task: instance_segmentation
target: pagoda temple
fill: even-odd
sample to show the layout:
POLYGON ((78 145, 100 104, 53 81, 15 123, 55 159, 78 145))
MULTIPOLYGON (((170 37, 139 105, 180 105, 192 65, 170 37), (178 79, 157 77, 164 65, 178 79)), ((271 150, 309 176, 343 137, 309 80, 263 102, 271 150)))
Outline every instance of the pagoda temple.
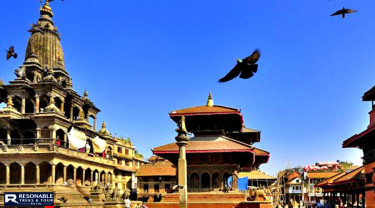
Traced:
POLYGON ((137 153, 130 140, 114 137, 108 130, 104 121, 101 129, 97 130, 96 119, 100 110, 89 97, 86 90, 81 97, 73 88, 72 80, 65 66, 63 50, 60 41, 60 34, 52 19, 53 15, 51 7, 48 0, 40 9, 40 17, 30 30, 31 35, 27 43, 25 59, 21 67, 15 70, 16 79, 6 84, 0 80, 0 104, 6 104, 6 106, 0 109, 0 204, 3 204, 4 192, 53 192, 55 196, 55 206, 62 207, 83 207, 93 205, 100 207, 124 203, 120 199, 132 191, 136 191, 136 184, 135 171, 144 163, 142 155, 137 153), (56 200, 63 197, 65 200, 56 200))
MULTIPOLYGON (((211 92, 206 105, 187 108, 173 111, 169 113, 171 119, 177 123, 184 115, 187 130, 192 135, 186 147, 188 187, 188 192, 198 192, 237 191, 237 180, 240 172, 245 171, 257 170, 261 164, 268 162, 270 155, 268 152, 254 147, 253 144, 260 141, 260 131, 247 128, 244 126, 243 117, 239 109, 217 105, 215 106, 211 92), (228 178, 232 178, 233 182, 228 187, 228 178)), ((163 158, 167 159, 177 166, 179 151, 176 142, 157 147, 152 150, 154 154, 163 158)))
POLYGON ((375 184, 375 179, 374 175, 375 169, 375 143, 374 139, 375 135, 375 85, 363 95, 362 100, 365 101, 371 101, 372 107, 371 111, 369 113, 370 118, 369 120, 369 124, 365 130, 359 133, 354 135, 343 142, 343 148, 360 148, 363 152, 363 170, 365 177, 365 182, 363 190, 364 193, 358 191, 356 194, 359 198, 358 194, 365 195, 365 203, 363 206, 370 208, 375 208, 375 194, 374 190, 375 184))

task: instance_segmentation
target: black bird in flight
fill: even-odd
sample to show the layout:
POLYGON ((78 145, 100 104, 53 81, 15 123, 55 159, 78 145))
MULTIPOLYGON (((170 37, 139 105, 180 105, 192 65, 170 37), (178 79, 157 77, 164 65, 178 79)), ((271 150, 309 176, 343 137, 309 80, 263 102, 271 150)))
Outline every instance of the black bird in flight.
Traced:
POLYGON ((345 15, 350 13, 354 13, 358 11, 357 10, 347 9, 343 7, 343 9, 339 10, 329 16, 343 15, 342 16, 342 18, 345 18, 345 15))
POLYGON ((10 50, 6 50, 7 54, 6 58, 7 58, 8 61, 12 56, 15 60, 17 57, 17 53, 15 53, 14 48, 14 46, 12 46, 8 49, 10 50))
POLYGON ((245 79, 247 79, 251 77, 257 72, 258 66, 259 65, 255 63, 259 60, 261 54, 259 50, 257 48, 251 55, 243 59, 237 59, 237 63, 235 66, 229 73, 219 80, 219 82, 226 82, 231 80, 236 77, 240 74, 240 78, 245 79))

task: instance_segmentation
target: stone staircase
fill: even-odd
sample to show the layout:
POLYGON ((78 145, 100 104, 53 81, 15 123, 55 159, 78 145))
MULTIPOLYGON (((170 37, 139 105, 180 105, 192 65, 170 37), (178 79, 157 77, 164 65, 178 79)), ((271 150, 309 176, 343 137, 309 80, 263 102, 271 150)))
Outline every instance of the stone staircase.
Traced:
POLYGON ((87 187, 79 187, 81 186, 74 187, 60 186, 56 186, 55 188, 54 186, 55 198, 55 206, 65 207, 78 206, 87 206, 91 205, 82 197, 86 196, 90 196, 90 189, 87 187), (60 201, 56 199, 61 197, 65 197, 67 200, 66 204, 62 202, 60 201))

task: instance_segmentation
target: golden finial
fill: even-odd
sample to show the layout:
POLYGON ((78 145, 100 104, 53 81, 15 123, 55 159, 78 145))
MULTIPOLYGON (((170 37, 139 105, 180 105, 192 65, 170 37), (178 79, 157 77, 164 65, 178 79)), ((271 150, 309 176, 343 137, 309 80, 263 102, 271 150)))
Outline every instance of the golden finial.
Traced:
POLYGON ((103 120, 102 127, 102 129, 106 129, 106 124, 103 120))
POLYGON ((4 86, 5 85, 3 81, 0 79, 0 86, 4 86))
POLYGON ((84 92, 84 97, 88 98, 86 97, 88 97, 88 93, 86 89, 84 92))
POLYGON ((53 16, 52 10, 49 4, 49 2, 52 0, 46 0, 44 5, 42 6, 40 10, 41 14, 45 13, 50 15, 52 18, 53 16))
POLYGON ((214 105, 213 96, 212 98, 212 94, 210 91, 209 94, 207 104, 208 107, 213 107, 214 105))

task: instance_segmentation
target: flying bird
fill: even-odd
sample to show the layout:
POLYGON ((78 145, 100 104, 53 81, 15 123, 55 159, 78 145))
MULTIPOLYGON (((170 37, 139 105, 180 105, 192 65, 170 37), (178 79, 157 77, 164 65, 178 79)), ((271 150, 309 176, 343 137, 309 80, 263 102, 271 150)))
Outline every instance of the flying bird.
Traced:
POLYGON ((342 16, 342 18, 345 18, 345 15, 350 13, 354 13, 358 11, 357 10, 347 9, 343 7, 343 9, 339 10, 329 16, 343 15, 342 16))
POLYGON ((261 54, 259 50, 257 48, 251 55, 243 59, 237 59, 237 63, 235 66, 229 73, 219 80, 219 82, 226 82, 231 80, 240 75, 240 78, 245 79, 247 79, 251 77, 257 72, 258 66, 259 65, 255 63, 259 60, 261 54))
POLYGON ((17 57, 17 53, 15 53, 14 48, 14 46, 12 46, 8 49, 10 50, 6 50, 7 54, 6 58, 7 58, 8 61, 12 56, 15 60, 17 57))

